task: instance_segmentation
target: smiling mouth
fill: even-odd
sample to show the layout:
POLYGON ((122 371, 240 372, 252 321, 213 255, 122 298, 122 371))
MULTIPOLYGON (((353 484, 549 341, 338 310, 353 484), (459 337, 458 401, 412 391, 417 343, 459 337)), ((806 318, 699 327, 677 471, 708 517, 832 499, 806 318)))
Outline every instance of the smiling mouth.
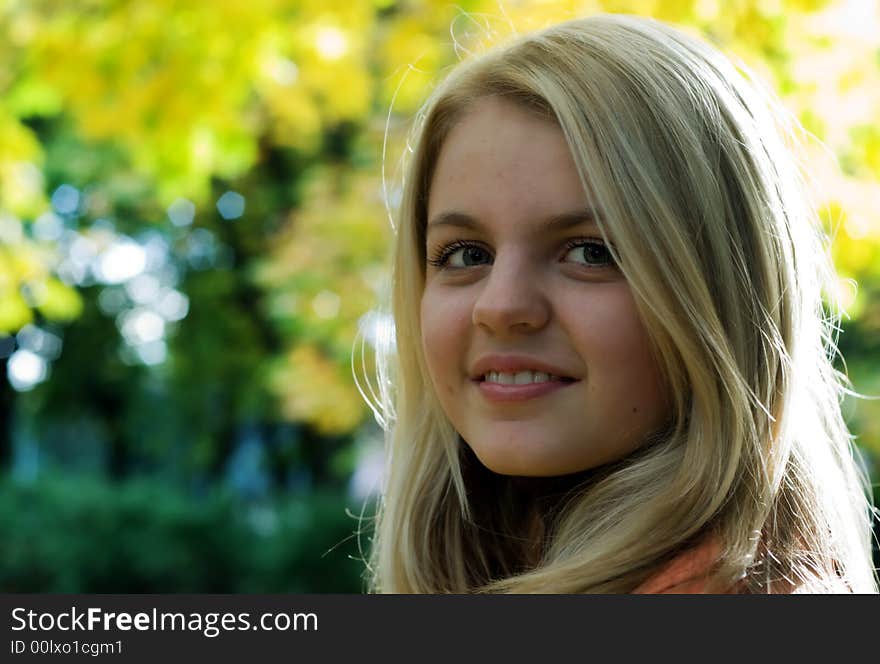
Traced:
POLYGON ((549 374, 544 372, 532 371, 525 371, 514 373, 496 372, 492 371, 476 379, 476 382, 510 386, 518 386, 556 382, 569 383, 576 382, 576 379, 568 377, 549 374))

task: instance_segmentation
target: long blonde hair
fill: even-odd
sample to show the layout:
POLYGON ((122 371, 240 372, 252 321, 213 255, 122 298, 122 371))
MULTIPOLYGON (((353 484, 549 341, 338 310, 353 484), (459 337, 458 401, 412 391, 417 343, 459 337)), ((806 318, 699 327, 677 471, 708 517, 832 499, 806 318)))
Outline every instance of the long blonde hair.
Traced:
POLYGON ((659 22, 630 16, 604 15, 571 21, 518 38, 457 66, 429 98, 417 117, 396 226, 392 281, 396 350, 385 358, 382 378, 394 380, 385 404, 387 467, 371 556, 371 587, 377 592, 629 592, 677 552, 709 534, 721 545, 711 589, 738 586, 757 593, 794 589, 877 592, 870 542, 871 510, 866 472, 857 462, 840 406, 846 378, 832 367, 839 310, 826 311, 821 298, 833 296, 834 272, 789 141, 795 126, 768 93, 714 49, 659 22), (512 481, 481 468, 451 425, 432 390, 420 341, 420 301, 424 284, 426 208, 432 172, 445 137, 475 100, 500 95, 557 123, 567 139, 584 187, 602 211, 601 232, 613 231, 615 258, 628 281, 674 400, 670 429, 626 458, 582 474, 545 506, 542 531, 520 519, 525 498, 512 481))

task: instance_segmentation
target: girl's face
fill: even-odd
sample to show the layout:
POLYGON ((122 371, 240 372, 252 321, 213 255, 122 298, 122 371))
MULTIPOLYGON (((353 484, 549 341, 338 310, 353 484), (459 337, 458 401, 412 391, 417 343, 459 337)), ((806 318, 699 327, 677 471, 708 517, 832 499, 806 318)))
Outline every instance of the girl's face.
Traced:
POLYGON ((583 471, 624 456, 667 422, 669 409, 664 389, 628 284, 605 248, 566 142, 558 126, 496 97, 478 100, 449 134, 442 148, 431 183, 428 204, 426 283, 421 302, 422 343, 433 387, 448 418, 484 465, 497 473, 524 476, 553 476, 583 471))

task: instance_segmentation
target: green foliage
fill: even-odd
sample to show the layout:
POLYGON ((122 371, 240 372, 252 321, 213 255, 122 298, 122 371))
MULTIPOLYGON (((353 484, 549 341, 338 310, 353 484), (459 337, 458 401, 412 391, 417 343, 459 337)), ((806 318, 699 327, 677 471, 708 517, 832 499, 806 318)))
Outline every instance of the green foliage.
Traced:
POLYGON ((86 479, 55 479, 22 486, 7 479, 0 481, 0 519, 6 533, 0 546, 0 589, 5 592, 159 593, 168 592, 215 593, 260 593, 361 592, 363 567, 354 534, 359 522, 346 514, 346 501, 339 495, 326 491, 246 506, 216 492, 197 500, 172 491, 164 484, 145 481, 114 485, 86 479))

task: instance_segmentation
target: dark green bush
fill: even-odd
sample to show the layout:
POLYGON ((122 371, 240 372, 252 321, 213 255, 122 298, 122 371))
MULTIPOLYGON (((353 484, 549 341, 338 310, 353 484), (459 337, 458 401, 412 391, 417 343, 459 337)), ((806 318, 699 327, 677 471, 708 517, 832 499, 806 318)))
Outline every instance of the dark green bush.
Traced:
MULTIPOLYGON (((358 551, 357 520, 347 515, 347 497, 323 491, 261 503, 242 503, 219 493, 197 500, 170 490, 164 483, 140 481, 113 485, 89 479, 50 478, 24 485, 5 478, 0 481, 0 592, 160 593, 212 593, 361 592, 364 567, 358 551)), ((367 546, 367 535, 360 536, 363 546, 367 546)))

